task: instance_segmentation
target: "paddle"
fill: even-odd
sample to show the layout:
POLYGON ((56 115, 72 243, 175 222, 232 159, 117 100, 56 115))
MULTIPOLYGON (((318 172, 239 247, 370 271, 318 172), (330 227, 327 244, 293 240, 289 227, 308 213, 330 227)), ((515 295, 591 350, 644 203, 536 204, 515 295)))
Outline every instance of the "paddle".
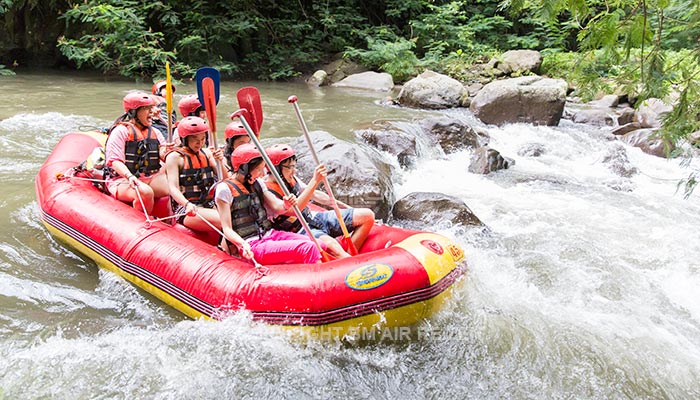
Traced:
POLYGON ((254 87, 243 87, 237 91, 237 97, 239 108, 248 110, 252 125, 252 129, 256 136, 260 137, 260 131, 263 121, 263 114, 260 96, 258 89, 254 87))
MULTIPOLYGON (((219 100, 219 88, 220 78, 219 71, 211 67, 201 67, 196 72, 197 91, 199 100, 204 107, 206 113, 209 126, 209 140, 215 149, 218 148, 216 140, 216 106, 219 100)), ((216 160, 217 171, 219 180, 224 179, 222 166, 220 161, 216 160)))
POLYGON ((167 142, 172 144, 172 119, 173 97, 172 84, 170 70, 169 62, 166 61, 166 101, 167 123, 167 142))
MULTIPOLYGON (((349 254, 353 256, 358 254, 358 251, 351 239, 349 232, 346 226, 339 207, 334 196, 330 182, 326 176, 324 179, 324 185, 327 193, 331 200, 332 205, 343 233, 343 241, 347 248, 349 254)), ((297 103, 298 98, 293 95, 288 98, 288 102, 293 105, 297 118, 304 135, 310 151, 317 167, 320 163, 319 159, 312 143, 308 129, 301 114, 301 111, 297 103)))
MULTIPOLYGON (((244 116, 248 114, 248 110, 244 109, 240 109, 231 114, 231 119, 238 117, 246 131, 252 142, 257 148, 261 154, 266 164, 268 169, 275 179, 277 183, 283 191, 284 196, 291 196, 289 191, 275 167, 269 158, 257 137, 244 116)), ((311 231, 311 230, 297 205, 293 205, 293 209, 298 219, 309 237, 318 249, 322 256, 324 262, 329 261, 330 259, 327 253, 323 250, 311 231)))

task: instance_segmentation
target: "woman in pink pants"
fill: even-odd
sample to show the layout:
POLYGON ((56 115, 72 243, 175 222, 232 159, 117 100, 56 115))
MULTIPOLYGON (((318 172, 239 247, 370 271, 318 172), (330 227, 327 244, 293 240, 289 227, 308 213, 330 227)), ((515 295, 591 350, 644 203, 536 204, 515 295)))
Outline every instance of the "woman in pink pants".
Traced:
POLYGON ((262 156, 253 144, 243 144, 236 148, 231 155, 231 167, 235 171, 233 177, 216 186, 215 200, 221 221, 222 230, 224 234, 223 249, 231 254, 235 248, 241 256, 247 259, 254 259, 262 264, 299 263, 318 263, 322 259, 319 250, 309 238, 303 235, 271 229, 272 224, 267 215, 266 207, 276 213, 281 213, 296 205, 296 197, 292 195, 281 200, 271 194, 259 180, 264 174, 265 165, 262 156))

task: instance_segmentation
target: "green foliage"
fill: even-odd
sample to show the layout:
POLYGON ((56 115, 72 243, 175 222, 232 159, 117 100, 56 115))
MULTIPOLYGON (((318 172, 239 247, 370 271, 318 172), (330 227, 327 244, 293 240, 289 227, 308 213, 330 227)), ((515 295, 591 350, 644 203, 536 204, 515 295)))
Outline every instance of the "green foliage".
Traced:
POLYGON ((4 14, 5 13, 9 10, 10 10, 13 4, 13 1, 11 0, 0 0, 0 15, 4 14))
POLYGON ((386 28, 380 28, 375 35, 367 35, 367 50, 352 48, 348 48, 345 53, 345 57, 359 60, 363 65, 386 72, 392 75, 393 79, 398 82, 403 82, 416 74, 420 63, 417 57, 413 51, 415 47, 415 40, 408 40, 397 36, 390 30, 386 28))
POLYGON ((5 65, 0 64, 0 76, 13 76, 15 75, 14 71, 6 69, 5 70, 5 65))
POLYGON ((368 28, 367 19, 359 13, 353 7, 349 6, 344 2, 340 2, 337 6, 331 7, 331 2, 314 2, 314 10, 318 15, 318 22, 320 26, 320 34, 321 44, 324 52, 334 53, 342 51, 348 46, 350 46, 354 43, 353 38, 359 39, 358 31, 368 28))
POLYGON ((474 35, 473 31, 469 26, 465 25, 467 18, 466 13, 463 8, 463 3, 459 1, 455 1, 440 5, 428 4, 426 11, 410 22, 413 32, 415 40, 420 50, 429 57, 437 57, 455 50, 468 47, 474 35))
POLYGON ((76 39, 63 37, 58 39, 58 48, 68 58, 76 62, 79 68, 85 64, 107 73, 116 73, 127 76, 150 76, 168 61, 174 61, 174 53, 162 49, 163 33, 150 31, 145 24, 145 16, 139 13, 136 1, 117 1, 108 2, 100 1, 90 1, 68 10, 63 16, 68 24, 75 24, 82 27, 80 37, 76 39))

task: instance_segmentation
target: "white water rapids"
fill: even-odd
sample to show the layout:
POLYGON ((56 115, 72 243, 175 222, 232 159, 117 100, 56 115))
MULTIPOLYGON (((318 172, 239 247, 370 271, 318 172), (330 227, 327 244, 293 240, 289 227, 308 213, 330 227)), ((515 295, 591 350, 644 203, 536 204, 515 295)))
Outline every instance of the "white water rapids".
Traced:
MULTIPOLYGON (((39 220, 33 185, 34 175, 61 135, 82 125, 104 125, 111 112, 90 108, 90 100, 69 111, 68 101, 23 101, 6 85, 0 103, 0 176, 5 187, 0 202, 0 399, 114 399, 220 399, 224 398, 549 399, 687 399, 700 398, 700 192, 686 200, 676 190, 677 181, 689 172, 676 160, 660 159, 625 145, 629 162, 640 171, 629 179, 618 176, 601 160, 620 143, 608 139, 604 129, 562 122, 559 127, 506 126, 485 128, 491 136, 491 146, 517 162, 512 168, 487 175, 467 173, 471 149, 445 155, 426 146, 416 168, 395 175, 397 198, 415 191, 436 191, 461 198, 489 228, 453 227, 441 220, 425 228, 455 238, 465 249, 468 271, 441 312, 420 327, 428 334, 412 335, 407 339, 357 343, 294 340, 276 328, 252 322, 245 312, 220 323, 191 321, 50 237, 39 220), (532 143, 543 145, 544 153, 538 157, 519 156, 517 151, 532 143)), ((307 88, 290 84, 259 84, 269 125, 278 127, 282 118, 290 122, 274 136, 298 136, 294 118, 284 101, 289 94, 298 94, 310 127, 345 135, 361 123, 390 114, 407 131, 419 129, 411 120, 423 117, 407 110, 384 109, 357 92, 306 92, 307 88)), ((75 82, 52 77, 53 91, 81 90, 84 95, 114 90, 114 84, 92 80, 75 82)), ((449 111, 450 115, 476 123, 465 111, 449 111)), ((113 94, 118 109, 121 92, 113 94)))

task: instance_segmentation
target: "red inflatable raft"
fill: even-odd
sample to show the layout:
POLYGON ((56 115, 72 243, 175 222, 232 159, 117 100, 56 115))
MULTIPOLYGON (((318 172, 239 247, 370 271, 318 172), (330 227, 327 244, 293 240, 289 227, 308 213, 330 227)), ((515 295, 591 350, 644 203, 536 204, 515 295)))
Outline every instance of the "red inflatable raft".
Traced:
POLYGON ((160 222, 148 223, 143 213, 100 192, 91 182, 68 173, 87 158, 96 147, 102 146, 104 138, 100 133, 69 133, 62 138, 41 168, 36 178, 37 199, 44 224, 53 235, 92 259, 100 266, 118 274, 192 318, 220 319, 239 309, 249 310, 255 320, 277 325, 300 326, 312 333, 332 332, 339 337, 360 328, 409 326, 431 315, 442 302, 449 289, 463 273, 463 250, 445 236, 376 224, 358 256, 314 265, 289 264, 268 266, 263 272, 249 263, 221 252, 208 240, 179 225, 173 226, 160 222))

